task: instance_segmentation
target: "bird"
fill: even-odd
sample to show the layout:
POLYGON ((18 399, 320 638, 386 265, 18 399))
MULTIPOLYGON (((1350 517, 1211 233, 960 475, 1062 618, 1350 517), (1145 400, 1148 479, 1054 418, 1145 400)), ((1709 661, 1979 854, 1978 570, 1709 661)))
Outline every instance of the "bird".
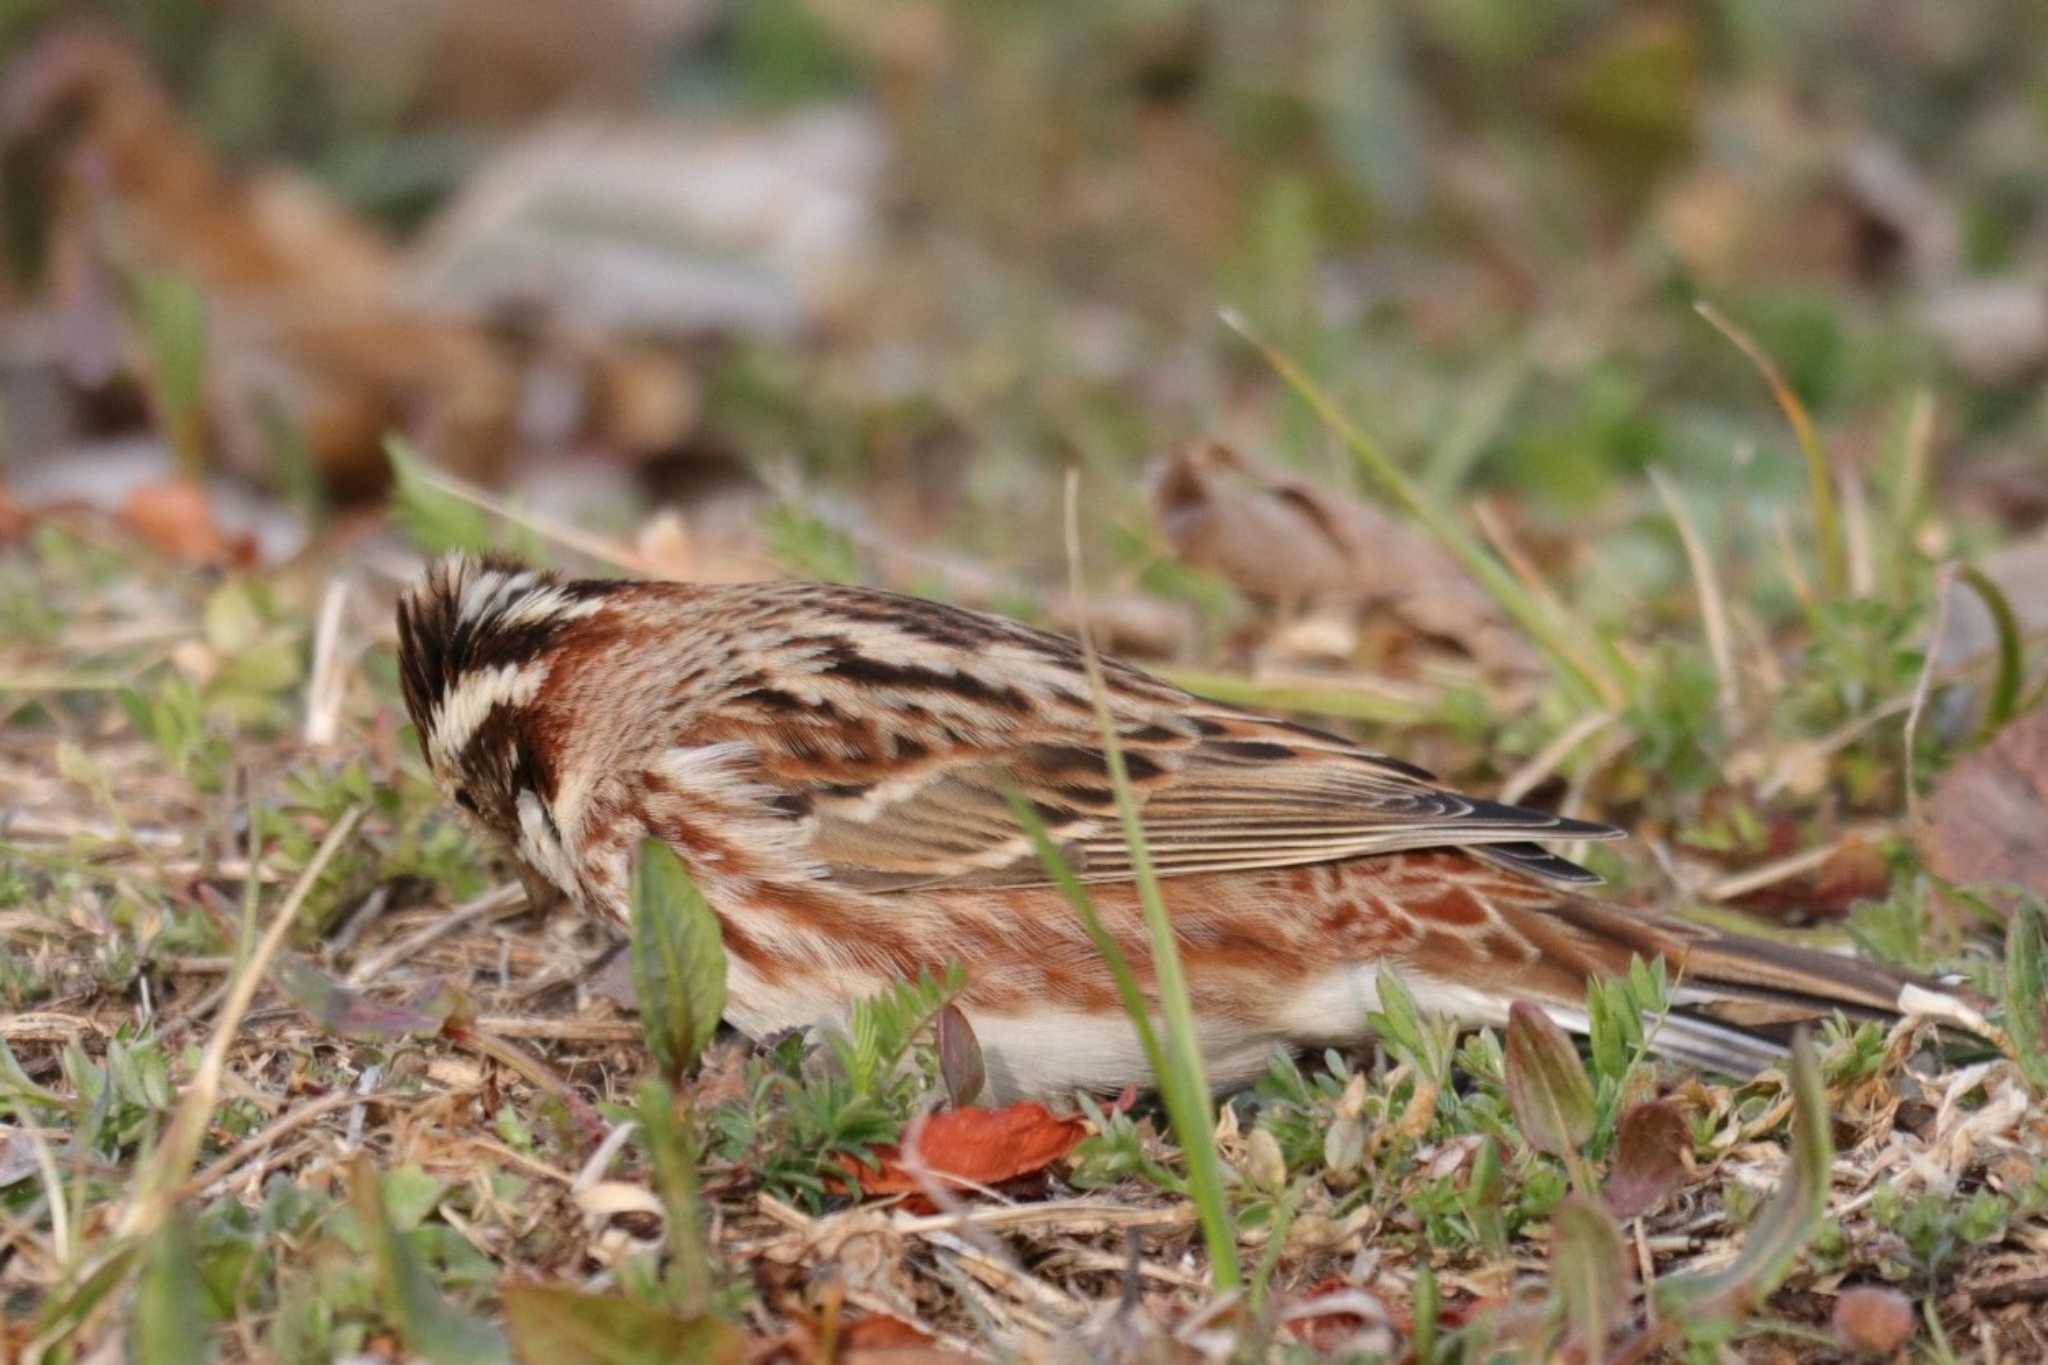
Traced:
POLYGON ((1472 1025, 1503 1025, 1517 1000, 1583 1032, 1588 984, 1661 958, 1675 983, 1651 1047, 1683 1066, 1747 1076, 1779 1060, 1790 1020, 1898 1017, 1935 984, 1864 961, 1703 926, 1595 895, 1598 877, 1545 843, 1623 837, 1622 829, 1455 792, 1422 768, 1299 721, 1201 698, 1125 662, 1101 658, 1099 698, 1079 642, 1004 617, 873 588, 796 580, 727 584, 568 578, 509 558, 455 554, 434 561, 400 599, 396 622, 402 695, 434 782, 466 820, 586 912, 629 928, 634 860, 649 839, 671 847, 717 917, 727 962, 725 1021, 753 1039, 844 1023, 853 1001, 957 964, 965 979, 955 1000, 981 1046, 992 1097, 1114 1093, 1155 1080, 1108 965, 1014 812, 1021 800, 1068 863, 1155 1009, 1157 981, 1132 853, 1120 823, 1101 715, 1112 725, 1185 978, 1206 1076, 1219 1091, 1256 1080, 1278 1050, 1351 1045, 1368 1039, 1384 973, 1395 972, 1419 1006, 1472 1025))

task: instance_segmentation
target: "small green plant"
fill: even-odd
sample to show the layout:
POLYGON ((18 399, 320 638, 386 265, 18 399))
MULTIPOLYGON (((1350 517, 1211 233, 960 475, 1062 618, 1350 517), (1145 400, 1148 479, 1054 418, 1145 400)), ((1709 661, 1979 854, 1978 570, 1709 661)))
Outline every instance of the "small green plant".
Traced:
POLYGON ((201 791, 218 791, 223 785, 233 752, 227 738, 208 726, 199 690, 181 675, 170 675, 148 692, 132 689, 119 694, 120 702, 138 733, 157 747, 174 771, 201 791))
POLYGON ((940 1087, 934 1024, 940 1011, 964 984, 964 974, 956 964, 937 979, 928 974, 852 1005, 845 1030, 826 1033, 824 1048, 810 1050, 801 1036, 789 1035, 750 1066, 746 1094, 718 1106, 705 1119, 719 1156, 751 1166, 767 1190, 815 1208, 846 1183, 847 1161, 873 1165, 873 1148, 899 1140, 905 1124, 940 1087))

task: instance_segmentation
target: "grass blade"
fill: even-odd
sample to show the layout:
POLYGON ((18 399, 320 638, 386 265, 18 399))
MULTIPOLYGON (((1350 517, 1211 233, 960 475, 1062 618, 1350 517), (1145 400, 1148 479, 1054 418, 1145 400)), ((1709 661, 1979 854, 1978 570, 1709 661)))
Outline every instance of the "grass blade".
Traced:
POLYGON ((205 297, 193 280, 170 273, 145 276, 137 282, 135 298, 150 360, 150 390, 183 477, 196 480, 204 474, 207 462, 205 394, 206 384, 207 321, 205 297))
POLYGON ((2044 984, 2044 975, 2048 975, 2048 949, 2044 949, 2043 917, 2040 902, 2029 898, 2015 910, 2006 933, 2004 988, 2005 1024, 2019 1067, 2037 1091, 2048 1091, 2048 984, 2044 984))
POLYGON ((1165 1075, 1166 1058, 1146 1002, 1131 965, 1118 944, 1105 928, 1084 885, 1080 882, 1042 820, 1018 794, 1010 792, 1005 794, 1015 819, 1031 841, 1040 862, 1076 912, 1098 953, 1105 959, 1118 991, 1120 1002, 1133 1023, 1148 1064, 1155 1076, 1165 1075))
POLYGON ((1849 584, 1849 560, 1845 528, 1836 495, 1832 468, 1803 404, 1771 357, 1751 336, 1706 301, 1695 302, 1695 310, 1734 344, 1759 371, 1789 422, 1806 462, 1816 530, 1822 553, 1822 581, 1827 598, 1838 599, 1846 594, 1849 584))
POLYGON ((1078 521, 1078 475, 1068 474, 1065 514, 1072 608, 1125 841, 1151 943, 1154 982, 1165 1030, 1162 1065, 1157 1071, 1161 1091, 1187 1163, 1189 1185, 1211 1260, 1211 1282, 1219 1292, 1236 1289, 1242 1281, 1234 1230, 1213 1133, 1214 1113, 1191 1001, 1172 926, 1151 860, 1108 698, 1106 681, 1088 629, 1081 572, 1078 521))
POLYGON ((1566 682, 1588 702, 1596 699, 1611 707, 1622 700, 1619 684, 1588 659, 1576 642, 1568 639, 1525 587, 1479 546, 1464 526, 1355 425, 1291 356, 1263 338, 1236 310, 1224 310, 1223 321, 1246 339, 1349 449, 1365 470, 1461 564, 1547 653, 1566 682))
POLYGON ((1979 596, 1991 616, 1996 630, 1998 663, 1991 695, 1980 731, 1980 738, 1988 739, 2006 724, 2017 711, 2024 670, 2020 628, 2007 596, 1997 584, 1974 565, 1964 565, 1958 571, 1958 577, 1979 596))

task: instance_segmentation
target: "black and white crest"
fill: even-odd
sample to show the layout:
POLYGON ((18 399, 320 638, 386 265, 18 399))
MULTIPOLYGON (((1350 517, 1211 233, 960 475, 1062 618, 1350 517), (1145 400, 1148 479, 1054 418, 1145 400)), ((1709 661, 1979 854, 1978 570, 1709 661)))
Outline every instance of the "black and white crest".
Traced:
POLYGON ((600 610, 611 585, 598 581, 568 582, 510 560, 451 555, 436 561, 398 606, 400 673, 406 703, 428 762, 438 771, 460 767, 464 753, 498 709, 530 703, 546 675, 546 655, 562 626, 600 610))

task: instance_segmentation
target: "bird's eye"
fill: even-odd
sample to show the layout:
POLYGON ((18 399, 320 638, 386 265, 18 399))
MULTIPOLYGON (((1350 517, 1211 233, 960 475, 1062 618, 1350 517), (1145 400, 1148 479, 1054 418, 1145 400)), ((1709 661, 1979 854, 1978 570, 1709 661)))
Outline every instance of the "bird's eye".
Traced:
POLYGON ((453 797, 457 805, 473 815, 479 814, 479 806, 466 788, 456 788, 453 797))

